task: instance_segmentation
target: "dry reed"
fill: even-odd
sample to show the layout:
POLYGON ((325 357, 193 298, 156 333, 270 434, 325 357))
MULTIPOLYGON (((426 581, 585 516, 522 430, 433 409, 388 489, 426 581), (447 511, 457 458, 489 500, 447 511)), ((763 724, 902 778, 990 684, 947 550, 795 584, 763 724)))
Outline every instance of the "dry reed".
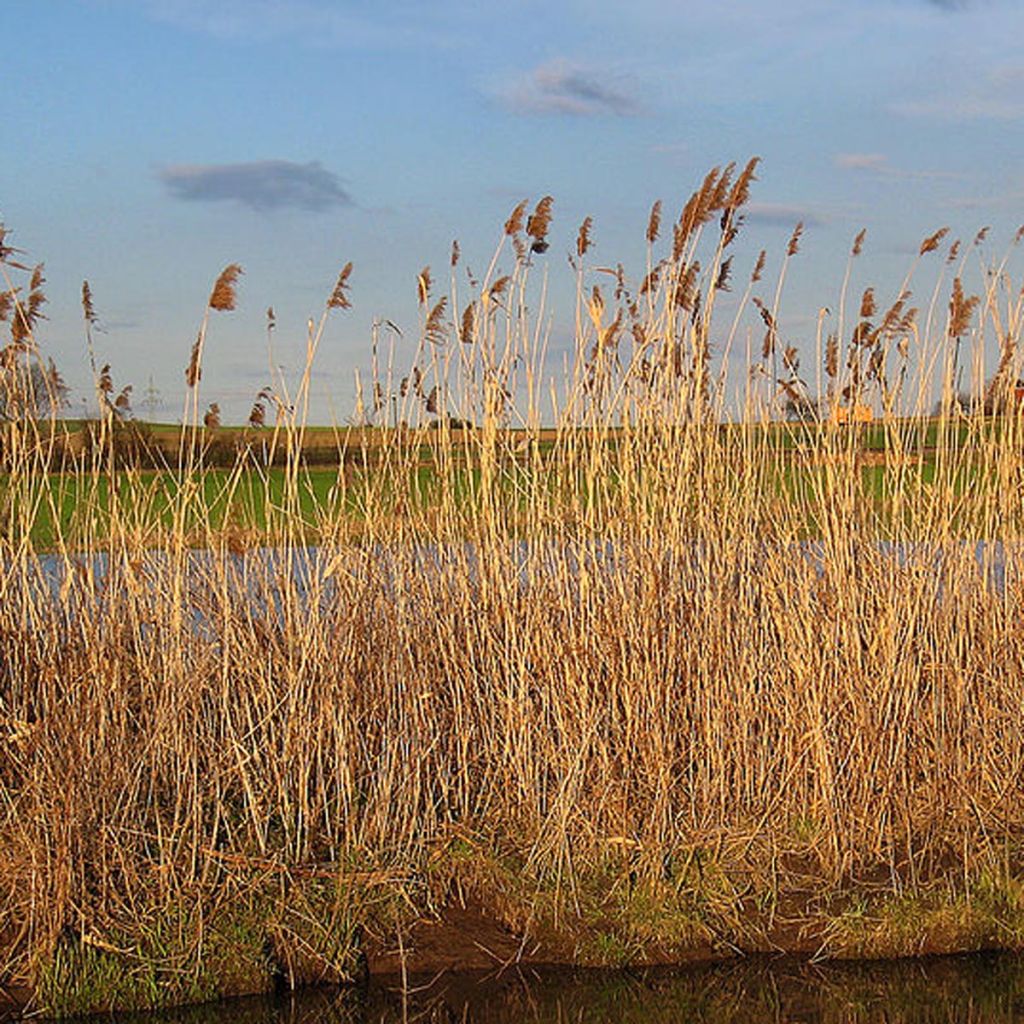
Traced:
MULTIPOLYGON (((309 336, 307 370, 297 397, 262 389, 249 418, 252 433, 288 454, 281 490, 252 488, 268 467, 247 447, 217 499, 243 517, 224 526, 197 497, 208 481, 200 449, 190 448, 170 493, 157 493, 137 474, 99 497, 111 464, 85 460, 64 466, 91 503, 60 519, 37 429, 5 435, 0 541, 0 924, 4 977, 55 998, 54 966, 90 948, 138 973, 149 956, 187 999, 215 940, 228 942, 227 907, 249 907, 256 948, 295 949, 303 879, 331 879, 331 928, 436 907, 465 884, 511 925, 579 936, 602 921, 630 936, 633 953, 712 946, 889 950, 870 916, 851 917, 851 899, 920 896, 952 908, 922 946, 1019 945, 1023 934, 1024 734, 1024 606, 1016 550, 1024 520, 1021 416, 927 420, 929 383, 951 372, 950 346, 965 337, 979 350, 998 321, 1003 391, 1016 376, 1022 312, 1015 292, 1001 309, 995 288, 968 299, 957 275, 946 329, 923 334, 905 311, 905 283, 877 329, 875 291, 864 292, 849 349, 830 335, 823 360, 832 405, 813 417, 796 350, 780 337, 779 302, 754 301, 765 332, 764 362, 780 353, 786 379, 753 364, 740 423, 727 424, 727 383, 708 364, 733 341, 711 323, 713 292, 728 285, 732 245, 757 164, 712 171, 684 207, 667 253, 640 274, 641 305, 620 268, 613 297, 585 279, 575 360, 543 414, 547 349, 523 231, 526 200, 512 211, 497 255, 456 325, 445 318, 449 295, 432 302, 429 268, 418 275, 422 340, 400 390, 391 365, 375 374, 368 425, 352 432, 330 500, 309 506, 312 477, 301 461, 310 371, 329 311, 349 307, 347 263, 309 336), (843 394, 881 409, 882 469, 865 469, 862 432, 831 417, 843 394), (45 560, 33 532, 47 508, 61 526, 45 560), (640 892, 654 900, 651 920, 633 917, 640 892), (157 944, 158 921, 175 921, 175 936, 157 944), (776 422, 786 398, 805 418, 776 422), (700 237, 718 213, 719 237, 700 237)), ((552 200, 542 199, 525 225, 535 253, 548 244, 552 200)), ((217 278, 208 308, 233 309, 238 266, 217 278)), ((206 320, 186 370, 195 410, 206 320)), ((35 275, 22 327, 38 322, 35 275)), ((659 238, 657 203, 646 230, 652 248, 659 238)), ((589 246, 589 217, 575 244, 581 258, 589 246)), ((940 231, 921 244, 921 257, 938 248, 940 231)), ((106 366, 97 387, 114 392, 106 366)))

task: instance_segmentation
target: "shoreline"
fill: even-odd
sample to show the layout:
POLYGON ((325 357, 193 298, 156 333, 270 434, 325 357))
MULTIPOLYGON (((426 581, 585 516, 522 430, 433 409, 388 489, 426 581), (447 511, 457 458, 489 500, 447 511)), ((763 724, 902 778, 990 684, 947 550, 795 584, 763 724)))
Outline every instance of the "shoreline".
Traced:
POLYGON ((739 931, 709 921, 700 940, 695 932, 682 942, 675 921, 648 922, 646 933, 624 917, 594 921, 564 918, 560 926, 536 918, 529 929, 516 928, 508 919, 536 914, 537 907, 507 905, 501 915, 470 894, 454 898, 435 913, 408 914, 389 934, 378 922, 358 922, 346 936, 331 936, 332 956, 310 942, 294 941, 285 949, 280 922, 269 929, 258 970, 247 969, 242 961, 253 956, 252 948, 219 949, 221 972, 211 974, 203 985, 169 999, 158 981, 166 965, 151 964, 152 980, 149 990, 124 988, 123 977, 142 970, 125 952, 93 935, 81 943, 77 969, 65 969, 61 982, 0 989, 0 1021, 19 1019, 24 1011, 56 1019, 103 1011, 160 1011, 242 997, 327 987, 362 989, 369 983, 419 991, 424 983, 476 971, 500 976, 507 971, 560 971, 683 970, 781 960, 803 965, 885 964, 982 954, 1013 954, 1024 948, 1024 907, 999 909, 1014 915, 996 921, 993 908, 979 907, 977 899, 955 900, 935 889, 929 897, 883 896, 865 904, 855 893, 846 894, 850 909, 835 916, 807 913, 768 920, 752 913, 736 921, 739 931))

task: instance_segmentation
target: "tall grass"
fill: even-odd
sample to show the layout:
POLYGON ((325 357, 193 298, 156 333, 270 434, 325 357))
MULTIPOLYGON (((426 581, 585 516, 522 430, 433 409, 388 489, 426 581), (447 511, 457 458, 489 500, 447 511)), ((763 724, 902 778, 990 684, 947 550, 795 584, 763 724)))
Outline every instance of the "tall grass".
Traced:
POLYGON ((872 293, 829 304, 861 315, 835 338, 817 330, 824 415, 809 415, 812 387, 780 330, 784 275, 801 242, 796 230, 771 282, 761 253, 726 318, 714 313, 739 270, 736 241, 756 164, 710 172, 661 243, 661 206, 648 223, 649 260, 638 276, 588 265, 589 217, 576 239, 577 327, 564 378, 550 385, 546 301, 550 198, 512 212, 488 271, 464 293, 456 247, 448 293, 439 296, 428 267, 418 276, 423 328, 411 363, 402 366, 386 324, 376 334, 359 416, 380 429, 357 432, 328 501, 311 504, 301 452, 314 361, 328 315, 345 315, 349 265, 311 333, 298 395, 261 391, 252 430, 289 453, 283 488, 255 488, 269 446, 245 448, 220 486, 234 517, 215 522, 205 498, 199 383, 210 310, 231 310, 238 267, 218 278, 188 367, 189 405, 172 483, 116 468, 111 428, 88 456, 62 456, 81 507, 62 520, 52 480, 54 424, 17 416, 6 426, 0 518, 0 942, 7 982, 30 986, 56 1009, 192 998, 287 978, 349 977, 357 925, 383 933, 469 889, 506 923, 542 937, 553 954, 595 960, 777 945, 845 954, 1019 944, 1024 930, 1021 835, 1024 828, 1024 612, 1015 551, 1021 527, 1022 426, 1012 399, 1021 324, 1020 296, 998 265, 977 297, 968 295, 970 246, 934 257, 943 233, 925 239, 919 259, 940 268, 924 312, 911 309, 911 272, 880 314, 872 293), (955 398, 960 367, 973 364, 983 380, 985 339, 994 335, 1003 355, 988 392, 964 410, 955 398), (829 409, 873 404, 885 450, 869 476, 860 428, 837 424, 829 409), (728 353, 751 348, 740 420, 733 421, 728 353), (132 986, 83 991, 102 963, 132 986), (43 560, 32 530, 42 515, 59 525, 43 560), (935 392, 943 403, 936 423, 925 416, 935 392), (780 422, 786 400, 804 419, 780 422), (761 325, 751 341, 744 309, 761 325))

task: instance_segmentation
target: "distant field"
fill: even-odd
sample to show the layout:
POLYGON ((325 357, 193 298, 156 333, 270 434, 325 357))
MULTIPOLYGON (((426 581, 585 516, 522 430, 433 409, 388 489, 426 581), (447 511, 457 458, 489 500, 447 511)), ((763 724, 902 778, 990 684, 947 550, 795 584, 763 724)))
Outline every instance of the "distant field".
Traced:
MULTIPOLYGON (((420 437, 428 449, 434 428, 440 433, 440 424, 416 431, 377 427, 331 426, 308 426, 303 428, 303 455, 337 457, 393 443, 395 434, 420 437)), ((914 418, 894 419, 887 425, 880 422, 843 428, 856 436, 858 445, 867 450, 885 450, 895 433, 913 448, 934 448, 940 426, 938 418, 914 418)), ((233 461, 233 455, 241 446, 266 451, 274 444, 275 433, 272 427, 224 426, 211 430, 203 428, 198 431, 199 442, 206 448, 212 448, 214 459, 233 461)), ((748 434, 756 439, 789 449, 813 442, 816 424, 798 422, 755 425, 725 422, 720 428, 723 436, 748 434)), ((119 426, 118 436, 125 440, 137 436, 170 462, 177 460, 182 429, 179 425, 130 421, 119 426)), ((57 433, 72 451, 82 450, 85 434, 96 426, 94 421, 67 419, 57 421, 57 433)), ((478 428, 458 427, 448 431, 453 446, 465 446, 477 443, 478 428)), ((543 444, 551 444, 566 433, 565 428, 541 427, 534 435, 543 444)), ((971 433, 969 423, 963 421, 945 425, 950 437, 963 443, 971 433)), ((499 429, 499 436, 524 439, 529 435, 526 429, 499 429)), ((982 428, 982 434, 999 431, 1002 420, 989 416, 982 428)), ((288 442, 283 431, 277 438, 277 446, 283 450, 288 442)), ((621 428, 611 427, 606 431, 612 440, 621 433, 621 428)))
MULTIPOLYGON (((227 528, 255 544, 286 516, 294 533, 312 543, 339 528, 354 539, 362 535, 365 523, 386 517, 397 493, 408 493, 422 514, 442 497, 470 502, 480 483, 479 458, 469 437, 453 443, 454 463, 440 464, 437 448, 426 442, 405 447, 400 458, 380 458, 392 450, 383 432, 367 432, 361 436, 349 435, 345 458, 327 466, 318 460, 300 466, 260 468, 249 458, 232 467, 208 466, 189 477, 194 490, 183 527, 198 545, 227 528)), ((94 473, 68 470, 39 477, 8 510, 9 517, 30 506, 35 510, 31 534, 34 543, 49 550, 61 543, 92 543, 109 535, 111 518, 156 542, 175 525, 176 495, 180 495, 181 475, 173 470, 101 468, 94 473)), ((881 532, 890 524, 896 502, 912 504, 936 480, 936 449, 903 450, 899 460, 886 452, 884 435, 878 430, 841 458, 855 472, 854 483, 861 501, 871 505, 881 532)), ((743 461, 768 462, 759 477, 795 509, 804 509, 804 536, 819 535, 814 506, 832 472, 820 451, 799 442, 789 430, 770 431, 764 450, 735 447, 737 474, 743 461)), ((531 489, 532 469, 518 438, 505 436, 499 485, 514 504, 517 492, 531 489)), ((990 478, 980 447, 964 446, 949 463, 949 483, 956 494, 987 484, 990 478)), ((556 431, 544 431, 535 449, 551 492, 571 484, 557 473, 556 431)), ((607 493, 614 495, 617 471, 613 458, 605 465, 607 493)), ((723 428, 723 437, 736 443, 733 428, 723 428)), ((614 436, 606 442, 609 453, 618 444, 614 436)), ((970 524, 961 520, 957 527, 968 531, 970 524)))

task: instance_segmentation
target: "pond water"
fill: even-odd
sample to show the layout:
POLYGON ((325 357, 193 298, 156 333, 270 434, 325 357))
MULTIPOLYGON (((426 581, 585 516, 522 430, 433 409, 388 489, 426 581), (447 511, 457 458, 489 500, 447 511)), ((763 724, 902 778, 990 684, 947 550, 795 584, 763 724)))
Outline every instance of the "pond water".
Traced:
POLYGON ((809 964, 797 961, 756 959, 704 967, 623 971, 507 969, 500 974, 446 974, 436 979, 410 979, 405 997, 399 979, 375 979, 362 990, 318 990, 273 998, 243 999, 155 1014, 117 1016, 126 1024, 406 1024, 410 1022, 509 1024, 587 1024, 591 1022, 634 1022, 638 1024, 747 1024, 752 1022, 846 1024, 892 1024, 1024 1022, 1024 958, 1007 955, 981 955, 865 964, 809 964))
MULTIPOLYGON (((438 576, 454 570, 473 579, 479 570, 480 554, 471 543, 447 546, 425 545, 402 549, 381 547, 328 549, 314 546, 283 549, 257 548, 242 554, 219 556, 204 548, 188 552, 184 574, 191 585, 201 585, 226 574, 232 589, 265 610, 280 610, 285 582, 300 601, 314 599, 329 605, 336 596, 336 572, 372 575, 386 590, 395 586, 395 577, 411 571, 438 576)), ((998 594, 1024 581, 1024 544, 995 541, 961 541, 942 546, 926 543, 880 541, 874 546, 883 563, 899 569, 919 568, 933 574, 939 595, 952 577, 970 572, 984 588, 998 594)), ((508 560, 525 581, 528 570, 579 573, 585 564, 591 571, 628 571, 634 564, 629 557, 622 559, 611 542, 595 542, 580 546, 555 542, 532 546, 517 541, 507 550, 508 560)), ((102 552, 87 559, 45 554, 29 560, 13 575, 9 585, 30 587, 58 602, 63 601, 64 583, 69 574, 82 578, 85 569, 101 596, 112 565, 102 552)), ((661 552, 667 570, 700 572, 717 563, 706 545, 695 543, 688 549, 661 552)), ((811 566, 820 575, 839 554, 821 541, 809 540, 790 546, 796 565, 811 566)), ((765 562, 778 557, 778 547, 766 542, 759 549, 745 553, 747 571, 754 572, 765 562)), ((163 575, 170 571, 168 556, 156 550, 150 552, 143 567, 147 574, 163 575)), ((859 552, 851 550, 844 561, 855 563, 859 552)))

